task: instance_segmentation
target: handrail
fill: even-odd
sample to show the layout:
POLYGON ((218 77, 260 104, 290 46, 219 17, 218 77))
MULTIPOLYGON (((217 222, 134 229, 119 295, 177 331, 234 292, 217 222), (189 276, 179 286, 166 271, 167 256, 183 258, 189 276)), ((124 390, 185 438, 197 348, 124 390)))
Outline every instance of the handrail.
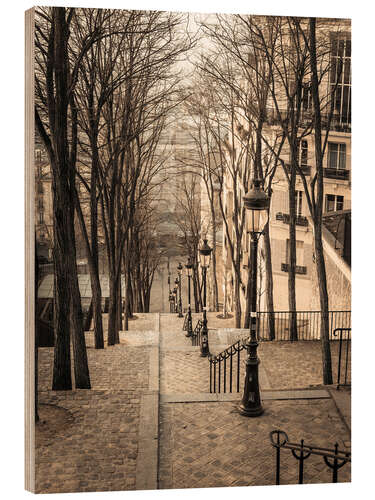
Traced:
POLYGON ((235 393, 240 391, 240 352, 246 348, 246 342, 247 338, 244 339, 241 339, 236 342, 217 355, 209 355, 210 371, 210 393, 222 392, 227 393, 227 359, 229 359, 229 393, 233 392, 233 358, 237 354, 236 369, 235 393), (223 370, 220 368, 223 361, 223 370), (218 370, 216 367, 218 364, 218 370), (223 377, 223 383, 221 382, 223 377))
POLYGON ((351 328, 335 328, 332 335, 337 336, 337 332, 340 332, 339 341, 339 354, 338 365, 337 386, 337 390, 339 390, 340 386, 349 386, 352 384, 348 383, 348 365, 350 361, 351 351, 348 346, 351 345, 351 328), (340 383, 341 377, 341 366, 342 352, 343 336, 343 332, 347 332, 346 338, 345 363, 345 372, 344 383, 340 383))
POLYGON ((203 320, 199 319, 192 333, 191 339, 192 343, 192 346, 199 346, 200 344, 200 337, 203 324, 203 320))
POLYGON ((338 474, 338 470, 351 460, 351 452, 339 450, 338 443, 335 443, 334 448, 329 448, 319 447, 315 445, 306 445, 302 438, 299 444, 290 442, 287 433, 281 430, 274 430, 269 433, 271 444, 276 450, 276 465, 275 484, 280 485, 280 449, 289 449, 294 457, 299 463, 299 484, 303 484, 304 474, 304 461, 312 455, 322 456, 326 465, 332 470, 332 482, 337 484, 338 474), (330 463, 329 459, 333 459, 330 463))
POLYGON ((188 313, 186 313, 184 318, 183 329, 181 330, 186 331, 188 330, 188 313))

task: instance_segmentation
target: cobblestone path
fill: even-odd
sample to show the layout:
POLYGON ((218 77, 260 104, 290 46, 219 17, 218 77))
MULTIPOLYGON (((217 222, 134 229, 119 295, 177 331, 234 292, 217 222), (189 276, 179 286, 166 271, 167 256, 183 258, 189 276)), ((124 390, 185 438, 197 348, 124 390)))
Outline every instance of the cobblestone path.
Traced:
MULTIPOLYGON (((237 401, 225 402, 189 402, 189 395, 206 393, 209 397, 209 364, 207 359, 200 357, 199 347, 194 349, 182 330, 183 320, 169 315, 160 315, 160 393, 171 397, 160 405, 159 426, 159 465, 158 488, 181 488, 259 485, 270 485, 275 483, 275 449, 270 445, 269 432, 275 429, 283 429, 288 435, 291 442, 299 442, 302 438, 308 444, 325 447, 333 447, 337 441, 340 448, 350 449, 350 435, 332 399, 301 400, 266 400, 263 404, 265 412, 260 418, 245 418, 236 411, 242 394, 243 372, 241 376, 241 390, 237 401), (173 395, 179 401, 173 403, 173 395)), ((282 389, 303 388, 321 384, 321 354, 319 342, 277 343, 261 342, 259 349, 259 355, 269 383, 268 389, 282 389)), ((322 483, 331 481, 331 475, 321 457, 311 456, 305 464, 305 483, 322 483)), ((298 465, 290 451, 282 450, 281 484, 296 484, 298 480, 298 465)), ((348 463, 339 473, 339 482, 349 482, 351 471, 348 463)), ((219 346, 214 343, 220 341, 213 330, 210 334, 210 351, 215 352, 219 346)), ((333 364, 337 356, 337 342, 333 347, 333 364)), ((242 351, 242 361, 246 354, 242 351)))
POLYGON ((141 394, 149 388, 149 348, 144 346, 140 347, 133 347, 120 344, 100 350, 88 348, 88 359, 92 386, 92 390, 51 391, 53 348, 39 348, 39 400, 41 421, 36 426, 36 491, 46 493, 97 491, 132 490, 136 489, 136 475, 141 394))
MULTIPOLYGON (((269 441, 269 431, 278 428, 284 430, 292 441, 303 439, 309 444, 331 447, 338 441, 340 447, 350 447, 350 435, 337 410, 334 401, 327 395, 325 399, 300 399, 286 400, 266 398, 263 403, 265 411, 261 417, 252 419, 241 416, 236 410, 243 391, 232 396, 233 400, 213 401, 209 391, 209 361, 200 356, 200 348, 192 346, 182 329, 184 319, 164 312, 164 314, 137 314, 137 318, 129 322, 129 332, 120 332, 121 344, 100 350, 94 350, 92 333, 86 333, 92 390, 51 391, 53 348, 39 348, 39 399, 41 422, 36 425, 36 491, 43 493, 128 490, 160 488, 184 488, 274 484, 275 451, 269 441)), ((261 342, 260 347, 262 390, 294 389, 321 384, 320 344, 316 342, 261 342)), ((222 320, 214 313, 209 313, 209 332, 210 351, 215 354, 247 333, 232 330, 228 320, 222 320)), ((329 473, 320 458, 310 457, 306 462, 305 482, 320 483, 330 481, 329 473)), ((295 484, 297 480, 297 461, 284 449, 282 459, 281 484, 295 484)), ((350 481, 350 467, 346 465, 339 473, 339 481, 350 481)), ((333 367, 337 358, 337 344, 333 344, 333 367)), ((193 325, 201 315, 194 315, 193 325)))
MULTIPOLYGON (((295 442, 303 438, 309 443, 324 447, 333 447, 336 441, 343 447, 347 432, 332 401, 328 399, 312 401, 268 401, 265 405, 265 413, 261 417, 252 419, 241 416, 237 411, 235 404, 230 402, 210 403, 192 403, 166 404, 161 406, 161 415, 159 488, 222 487, 227 486, 268 485, 275 484, 275 451, 269 440, 269 432, 280 427, 288 433, 290 441, 295 442)), ((322 483, 331 481, 331 477, 321 457, 312 456, 305 462, 305 483, 322 483)), ((298 480, 298 466, 290 451, 282 450, 281 484, 296 484, 298 480)), ((339 482, 350 481, 350 468, 348 463, 339 473, 339 482)))

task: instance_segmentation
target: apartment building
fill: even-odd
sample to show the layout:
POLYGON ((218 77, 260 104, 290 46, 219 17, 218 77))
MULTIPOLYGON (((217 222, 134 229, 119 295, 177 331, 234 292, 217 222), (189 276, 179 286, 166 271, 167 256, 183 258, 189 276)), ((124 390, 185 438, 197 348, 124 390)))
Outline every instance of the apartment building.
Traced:
MULTIPOLYGON (((333 113, 324 158, 324 201, 323 212, 325 217, 336 214, 335 220, 339 226, 341 218, 346 218, 351 208, 351 43, 350 22, 345 20, 328 20, 320 22, 319 27, 330 34, 330 70, 322 84, 322 92, 336 90, 333 113), (339 22, 340 29, 336 30, 339 22)), ((288 296, 289 246, 289 200, 288 185, 282 164, 277 167, 273 183, 269 218, 270 222, 271 252, 274 288, 274 310, 289 311, 288 296)), ((296 296, 297 310, 311 310, 319 307, 316 291, 315 259, 313 245, 313 231, 306 197, 301 177, 297 175, 295 199, 296 213, 296 296)), ((308 184, 315 173, 315 160, 314 137, 311 132, 301 139, 299 150, 299 165, 306 177, 308 184)), ((233 291, 234 277, 233 267, 229 257, 228 244, 224 236, 223 255, 223 267, 226 303, 228 310, 233 310, 234 295, 233 291)), ((245 311, 248 268, 249 238, 245 230, 242 236, 241 269, 241 309, 245 311)), ((231 232, 234 188, 239 199, 246 193, 244 187, 240 182, 235 188, 229 175, 227 176, 224 198, 231 232)), ((266 310, 264 283, 265 277, 264 254, 261 237, 258 264, 259 310, 266 310)), ((302 98, 303 116, 306 122, 311 119, 312 105, 308 83, 305 85, 302 98)), ((270 140, 281 131, 274 118, 274 110, 269 108, 266 132, 270 140)), ((350 308, 350 270, 345 270, 345 300, 335 300, 333 305, 350 308)), ((327 258, 327 273, 335 273, 342 263, 332 255, 327 258)), ((290 167, 289 148, 285 145, 280 156, 288 170, 290 167)), ((328 112, 323 112, 323 141, 326 134, 325 124, 328 112)), ((330 275, 327 281, 332 282, 330 275)))

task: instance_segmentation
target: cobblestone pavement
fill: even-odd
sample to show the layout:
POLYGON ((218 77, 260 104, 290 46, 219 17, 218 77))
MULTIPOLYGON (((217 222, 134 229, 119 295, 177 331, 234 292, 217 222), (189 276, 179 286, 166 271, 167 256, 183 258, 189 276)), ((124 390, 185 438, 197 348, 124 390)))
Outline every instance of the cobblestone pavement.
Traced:
MULTIPOLYGON (((321 385, 322 378, 321 346, 319 341, 301 341, 293 343, 281 341, 283 342, 260 342, 258 349, 258 355, 261 361, 260 370, 264 370, 266 375, 269 389, 295 389, 321 385)), ((165 319, 161 318, 161 358, 163 368, 161 378, 161 393, 186 393, 209 392, 209 363, 207 358, 201 358, 197 349, 191 348, 191 341, 184 336, 182 329, 182 322, 176 326, 176 319, 165 319)), ((337 380, 338 354, 339 343, 333 340, 331 347, 333 378, 335 384, 337 380)), ((215 330, 209 333, 210 353, 216 354, 224 346, 218 346, 214 341, 218 342, 215 330)), ((240 393, 243 387, 246 353, 244 349, 240 354, 240 393)), ((229 385, 230 367, 228 360, 226 367, 226 380, 229 385)), ((233 366, 234 371, 238 359, 234 357, 233 366)), ((348 381, 350 381, 351 371, 349 365, 348 370, 348 381)), ((221 368, 221 383, 223 387, 223 368, 221 368)), ((235 372, 233 372, 233 388, 235 383, 235 372)))
POLYGON ((138 443, 138 431, 141 399, 142 392, 148 389, 149 379, 149 349, 145 347, 132 347, 119 344, 102 350, 88 349, 88 357, 92 390, 50 391, 52 373, 53 349, 47 348, 39 349, 39 398, 41 422, 36 425, 36 491, 46 493, 89 491, 135 490, 138 443))
MULTIPOLYGON (((264 402, 265 412, 262 417, 252 419, 241 416, 237 410, 238 402, 208 402, 162 403, 160 408, 159 429, 159 488, 182 488, 257 485, 270 485, 275 483, 275 451, 269 440, 269 431, 276 429, 283 429, 294 442, 304 439, 306 444, 332 448, 337 441, 340 447, 350 448, 350 434, 331 399, 285 401, 269 400, 264 402)), ((160 393, 185 395, 209 392, 209 364, 207 359, 200 357, 199 349, 194 349, 182 330, 183 320, 167 315, 161 315, 160 346, 160 393)), ((259 347, 259 355, 271 389, 302 388, 323 383, 320 370, 321 354, 319 342, 277 343, 262 342, 259 347)), ((305 483, 322 483, 331 481, 331 475, 321 457, 311 456, 305 464, 305 483)), ((289 451, 282 450, 281 484, 296 484, 298 480, 298 464, 289 451)), ((339 482, 350 482, 351 466, 347 464, 339 473, 339 482)), ((210 334, 210 351, 215 352, 218 347, 219 338, 213 330, 210 334)), ((337 343, 332 344, 332 363, 337 363, 337 343)), ((240 378, 240 392, 241 396, 244 374, 243 367, 240 378)), ((242 367, 246 353, 241 351, 242 367)), ((228 332, 228 338, 235 337, 235 332, 228 332)))
MULTIPOLYGON (((319 341, 299 341, 294 343, 286 342, 262 342, 258 350, 259 356, 268 376, 272 388, 279 389, 307 387, 311 385, 318 385, 322 384, 322 368, 321 345, 319 341)), ((339 343, 334 340, 331 344, 332 368, 334 384, 337 380, 338 356, 339 343)), ((348 376, 350 382, 351 370, 349 365, 348 376)))
MULTIPOLYGON (((151 414, 142 403, 144 397, 154 396, 157 408, 157 389, 164 395, 187 395, 209 393, 209 362, 182 332, 183 318, 168 314, 137 315, 138 319, 131 321, 129 333, 120 333, 121 344, 100 350, 94 350, 92 333, 86 333, 92 390, 51 391, 53 348, 39 348, 39 395, 41 422, 36 427, 36 492, 49 492, 135 490, 138 486, 137 477, 142 454, 140 444, 147 430, 139 432, 144 414, 149 418, 151 414), (158 339, 159 346, 160 379, 157 368, 158 339)), ((241 416, 234 401, 214 402, 175 403, 172 398, 169 403, 161 403, 159 417, 159 463, 156 448, 152 471, 158 470, 158 488, 184 488, 274 484, 275 451, 269 441, 269 432, 277 427, 286 431, 291 441, 305 440, 307 444, 330 447, 337 441, 340 447, 350 445, 350 437, 332 399, 300 400, 265 400, 263 417, 251 419, 241 416)), ((289 389, 321 384, 320 360, 320 346, 318 342, 275 343, 263 342, 258 349, 262 368, 270 382, 270 389, 289 389)), ((233 339, 241 333, 227 330, 233 326, 209 315, 211 353, 222 349, 223 339, 233 339)), ((310 457, 306 462, 306 482, 330 482, 329 473, 320 458, 310 457)), ((295 484, 297 480, 297 462, 285 449, 281 472, 281 483, 295 484)), ((350 467, 346 465, 339 471, 339 481, 350 481, 350 467)), ((337 343, 332 347, 334 367, 337 354, 337 343)), ((147 459, 142 474, 149 474, 147 459)), ((156 435, 158 418, 156 409, 154 416, 156 435)), ((200 315, 194 315, 194 323, 200 315)))
MULTIPOLYGON (((233 403, 193 403, 165 404, 161 406, 160 427, 160 449, 159 488, 223 487, 228 486, 263 485, 275 484, 275 451, 269 441, 269 432, 275 429, 284 429, 292 443, 304 438, 306 443, 324 447, 333 446, 337 440, 340 448, 349 443, 349 435, 338 414, 332 401, 328 400, 266 401, 263 417, 253 419, 241 416, 233 403)), ((305 483, 323 483, 332 481, 322 457, 311 456, 305 463, 305 483)), ((283 449, 281 465, 281 484, 296 484, 298 480, 298 466, 290 451, 283 449)), ((350 464, 346 464, 339 472, 339 482, 350 482, 350 464)))

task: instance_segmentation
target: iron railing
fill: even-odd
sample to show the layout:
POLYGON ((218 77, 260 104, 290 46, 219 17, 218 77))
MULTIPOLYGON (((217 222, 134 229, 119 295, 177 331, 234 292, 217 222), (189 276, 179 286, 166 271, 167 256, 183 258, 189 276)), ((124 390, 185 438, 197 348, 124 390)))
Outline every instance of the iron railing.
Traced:
POLYGON ((192 344, 192 346, 199 346, 201 341, 201 332, 203 324, 203 320, 199 319, 194 329, 193 330, 191 338, 192 344))
POLYGON ((188 331, 188 321, 189 321, 188 317, 188 313, 186 313, 184 319, 183 327, 183 331, 188 331))
MULTIPOLYGON (((274 314, 275 336, 274 340, 278 341, 285 340, 291 340, 291 327, 293 316, 292 311, 276 311, 272 313, 266 311, 257 313, 257 335, 260 340, 270 340, 269 327, 269 315, 274 314)), ((321 315, 321 311, 296 311, 295 313, 297 328, 297 336, 298 340, 320 340, 321 315)), ((330 340, 338 340, 334 334, 334 330, 338 328, 351 328, 351 311, 328 311, 329 323, 329 336, 330 340)))
POLYGON ((332 335, 336 336, 339 332, 339 351, 338 360, 337 383, 337 390, 341 386, 350 386, 351 384, 350 380, 351 380, 350 370, 351 366, 351 328, 335 328, 332 335), (342 374, 343 378, 341 379, 342 374))
POLYGON ((325 178, 336 179, 345 180, 349 180, 349 170, 346 169, 332 168, 327 167, 323 169, 323 175, 325 178))
MULTIPOLYGON (((277 212, 276 215, 276 220, 281 221, 285 224, 290 224, 290 214, 283 213, 281 212, 277 212)), ((295 219, 296 225, 303 226, 308 226, 308 221, 307 217, 300 215, 296 215, 295 219)))
MULTIPOLYGON (((302 266, 296 265, 295 268, 295 274, 307 274, 307 268, 306 266, 302 266)), ((289 272, 289 268, 290 268, 289 264, 285 263, 281 263, 281 270, 285 272, 289 272)))
MULTIPOLYGON (((210 364, 210 393, 241 392, 243 384, 243 367, 240 363, 242 350, 246 349, 247 336, 243 339, 239 340, 217 355, 210 355, 208 359, 210 364)), ((320 311, 296 311, 297 339, 303 341, 312 341, 320 339, 320 311)), ((338 341, 336 331, 346 331, 351 320, 351 311, 329 311, 329 338, 333 341, 338 341)), ((290 341, 290 326, 291 316, 290 311, 274 312, 275 336, 275 341, 290 341)), ((259 341, 269 341, 269 312, 257 312, 257 336, 259 341)), ((343 339, 339 349, 339 367, 345 365, 343 369, 339 368, 339 378, 344 373, 344 382, 337 381, 341 385, 347 384, 349 368, 350 345, 346 344, 346 350, 344 354, 343 339)), ((200 337, 193 335, 192 340, 193 345, 199 345, 200 337), (196 344, 194 339, 199 339, 196 344)), ((195 330, 202 327, 198 323, 195 330)))
POLYGON ((240 376, 240 371, 241 351, 247 348, 246 347, 243 340, 239 340, 222 352, 215 356, 211 355, 209 356, 210 370, 210 393, 240 392, 240 386, 242 379, 240 376))
POLYGON ((312 455, 318 456, 322 457, 324 462, 328 468, 332 470, 332 483, 338 483, 338 473, 339 469, 349 462, 351 462, 351 452, 339 450, 338 442, 335 444, 334 448, 324 448, 313 445, 306 445, 303 439, 298 443, 290 443, 288 436, 284 431, 279 430, 275 430, 270 433, 270 438, 272 446, 276 449, 276 459, 275 482, 276 486, 280 484, 280 475, 281 449, 290 450, 293 456, 298 462, 298 483, 303 485, 304 479, 304 462, 312 455))

